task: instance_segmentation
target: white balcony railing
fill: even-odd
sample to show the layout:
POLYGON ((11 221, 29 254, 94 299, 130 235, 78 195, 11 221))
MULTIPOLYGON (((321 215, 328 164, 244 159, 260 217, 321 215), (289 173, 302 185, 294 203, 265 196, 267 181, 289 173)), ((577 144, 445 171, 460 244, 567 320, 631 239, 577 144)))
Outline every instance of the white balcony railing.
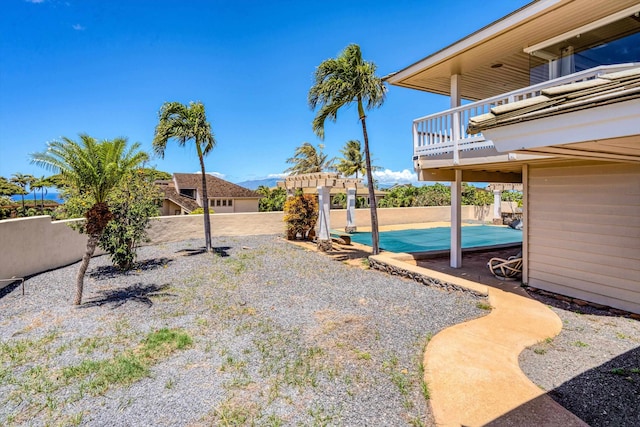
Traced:
POLYGON ((604 74, 620 71, 639 66, 638 62, 631 64, 624 64, 601 66, 548 81, 504 94, 437 113, 413 120, 414 161, 420 156, 435 156, 447 154, 452 154, 454 164, 459 164, 460 152, 493 148, 493 144, 490 140, 486 140, 481 133, 471 134, 466 133, 467 125, 471 117, 487 113, 493 107, 519 101, 540 95, 541 91, 545 88, 578 82, 592 79, 604 74))

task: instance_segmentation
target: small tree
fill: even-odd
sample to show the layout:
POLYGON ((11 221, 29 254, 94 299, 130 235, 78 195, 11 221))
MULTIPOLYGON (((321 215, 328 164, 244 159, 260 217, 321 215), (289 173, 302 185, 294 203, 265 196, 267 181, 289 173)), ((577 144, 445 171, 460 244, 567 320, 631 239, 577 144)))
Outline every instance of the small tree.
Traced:
POLYGON ((109 209, 106 201, 110 193, 120 182, 125 175, 148 159, 148 154, 139 151, 140 143, 135 143, 128 147, 126 138, 99 141, 85 134, 81 134, 79 143, 63 136, 62 141, 50 142, 46 151, 39 153, 32 154, 32 162, 55 172, 61 173, 64 181, 69 187, 84 195, 90 200, 91 206, 85 215, 84 230, 88 236, 86 249, 76 279, 76 293, 74 299, 74 305, 80 305, 82 300, 85 274, 98 242, 106 225, 112 218, 112 214, 109 209))
POLYGON ((287 240, 295 240, 298 234, 304 239, 309 237, 316 224, 318 216, 318 205, 315 194, 300 194, 288 198, 284 205, 284 220, 286 224, 287 240))
POLYGON ((149 179, 145 177, 144 171, 138 170, 129 174, 121 181, 121 185, 114 189, 108 200, 109 207, 113 215, 113 220, 108 223, 98 243, 100 247, 109 253, 113 264, 122 270, 129 270, 134 264, 136 257, 136 249, 140 243, 148 241, 147 230, 151 217, 159 215, 158 203, 161 199, 161 193, 158 187, 149 179))
POLYGON ((286 194, 286 190, 283 188, 277 188, 271 189, 265 186, 261 186, 255 191, 264 196, 260 199, 259 206, 259 211, 262 212, 283 211, 284 205, 287 198, 286 194))

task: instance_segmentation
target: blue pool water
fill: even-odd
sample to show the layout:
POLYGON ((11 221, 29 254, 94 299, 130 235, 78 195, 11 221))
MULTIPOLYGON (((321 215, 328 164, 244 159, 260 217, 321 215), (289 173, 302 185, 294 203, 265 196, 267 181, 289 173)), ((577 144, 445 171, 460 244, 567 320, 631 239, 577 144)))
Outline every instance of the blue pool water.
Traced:
MULTIPOLYGON (((446 250, 450 249, 450 227, 435 227, 437 228, 415 229, 380 232, 380 247, 390 252, 418 252, 446 250)), ((470 226, 462 227, 462 247, 467 248, 522 243, 522 231, 507 227, 491 226, 480 226, 470 226)), ((352 241, 371 246, 371 232, 357 232, 351 235, 352 241)))

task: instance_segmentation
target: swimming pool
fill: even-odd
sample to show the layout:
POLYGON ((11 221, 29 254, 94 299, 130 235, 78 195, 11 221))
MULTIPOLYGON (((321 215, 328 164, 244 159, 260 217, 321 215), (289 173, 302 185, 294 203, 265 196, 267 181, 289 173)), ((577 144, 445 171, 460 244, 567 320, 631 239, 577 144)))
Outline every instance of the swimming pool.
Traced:
MULTIPOLYGON (((450 227, 434 227, 436 228, 414 229, 380 232, 380 247, 390 252, 420 252, 446 250, 450 249, 450 239, 451 234, 450 227)), ((522 231, 506 227, 480 225, 462 227, 462 247, 466 249, 480 247, 522 243, 522 231)), ((371 246, 371 232, 356 232, 351 235, 351 241, 371 246)))

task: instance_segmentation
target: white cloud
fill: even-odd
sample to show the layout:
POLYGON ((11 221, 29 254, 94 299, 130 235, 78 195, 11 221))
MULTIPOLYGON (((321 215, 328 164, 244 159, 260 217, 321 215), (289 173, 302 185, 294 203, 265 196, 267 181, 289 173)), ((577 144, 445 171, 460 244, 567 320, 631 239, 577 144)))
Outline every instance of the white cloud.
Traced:
MULTIPOLYGON (((219 178, 224 179, 226 175, 218 172, 206 172, 206 174, 214 176, 219 178)), ((196 174, 201 174, 201 171, 199 170, 192 173, 196 174)))
POLYGON ((71 27, 75 30, 78 31, 82 31, 86 29, 86 28, 79 24, 75 24, 71 27))
POLYGON ((386 169, 382 171, 374 171, 373 174, 374 178, 378 183, 382 185, 393 184, 407 184, 405 183, 419 184, 417 174, 413 171, 406 169, 399 171, 393 171, 389 169, 386 169))
POLYGON ((266 178, 284 178, 288 176, 290 174, 288 173, 274 173, 272 174, 268 174, 266 178))

